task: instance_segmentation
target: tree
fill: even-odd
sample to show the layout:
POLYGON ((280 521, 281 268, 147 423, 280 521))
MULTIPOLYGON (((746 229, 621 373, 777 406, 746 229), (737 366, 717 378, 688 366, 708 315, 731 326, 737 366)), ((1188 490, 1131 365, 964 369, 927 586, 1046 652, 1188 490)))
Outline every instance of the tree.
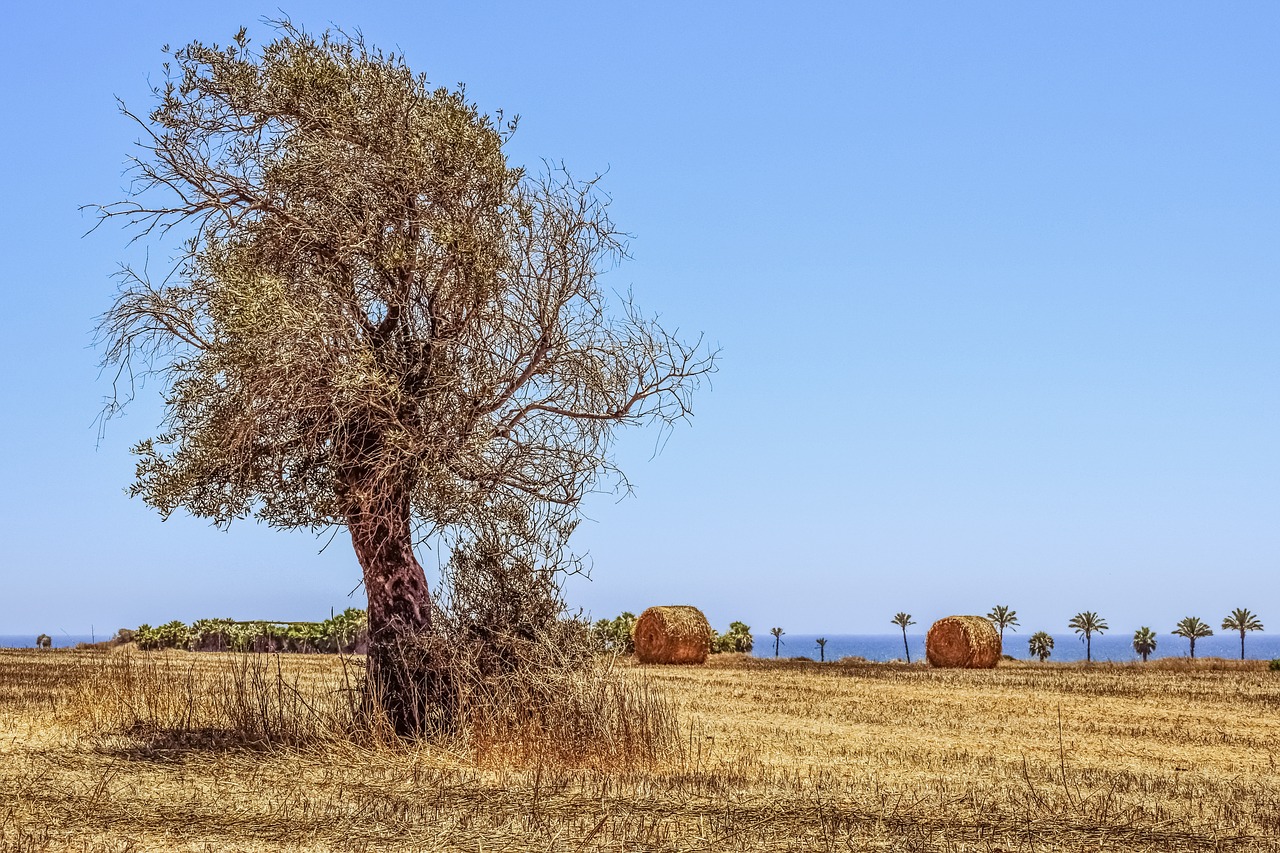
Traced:
POLYGON ((828 640, 824 637, 820 637, 815 641, 820 651, 820 662, 825 662, 825 646, 828 640))
POLYGON ((1109 627, 1105 621, 1094 612, 1090 611, 1085 611, 1075 615, 1070 621, 1068 626, 1081 636, 1082 640, 1086 643, 1087 662, 1091 662, 1091 637, 1093 633, 1103 634, 1109 627))
POLYGON ((1016 616, 1016 612, 1003 605, 997 605, 987 614, 986 618, 999 628, 1002 645, 1003 645, 1003 635, 1006 627, 1016 631, 1016 626, 1020 624, 1016 616))
POLYGON ((1221 626, 1222 630, 1232 630, 1240 632, 1241 642, 1241 660, 1245 659, 1244 645, 1246 631, 1264 631, 1263 625, 1255 614, 1245 608, 1236 608, 1223 621, 1221 626))
POLYGON ((612 620, 600 619, 592 627, 593 638, 598 650, 618 654, 633 654, 635 650, 634 645, 634 630, 637 618, 634 614, 629 611, 625 611, 612 620))
POLYGON ((781 638, 786 632, 780 627, 774 627, 769 630, 775 641, 775 658, 779 656, 780 645, 781 643, 781 638))
POLYGON ((1044 662, 1051 655, 1054 644, 1054 640, 1052 636, 1043 631, 1038 631, 1029 637, 1029 654, 1038 658, 1040 662, 1044 662))
POLYGON ((689 416, 692 391, 714 367, 714 353, 681 340, 627 302, 610 309, 597 277, 626 253, 596 186, 551 168, 536 176, 508 164, 504 150, 516 123, 482 114, 461 89, 432 88, 404 62, 340 31, 316 37, 283 20, 272 43, 256 51, 242 30, 226 48, 194 42, 172 53, 154 110, 144 119, 121 107, 143 130, 130 196, 98 208, 103 220, 120 219, 142 238, 183 235, 172 272, 154 281, 144 269, 124 268, 118 298, 98 324, 105 364, 118 385, 103 415, 108 420, 132 397, 136 377, 151 376, 162 384, 167 412, 161 434, 136 445, 137 475, 131 491, 166 517, 180 508, 223 527, 248 516, 279 528, 348 530, 368 595, 369 679, 397 732, 415 734, 447 718, 452 694, 434 617, 437 609, 414 546, 429 541, 465 554, 475 549, 526 566, 558 566, 587 492, 628 485, 608 453, 618 427, 651 423, 669 427, 689 416))
POLYGON ((1134 634, 1132 643, 1135 652, 1142 656, 1143 663, 1147 662, 1149 655, 1155 652, 1157 645, 1157 641, 1156 634, 1148 627, 1144 627, 1139 628, 1134 634))
POLYGON ((906 629, 910 626, 916 624, 911 618, 911 615, 904 612, 898 612, 892 620, 892 623, 900 627, 902 631, 907 663, 911 663, 909 647, 906 635, 906 629))
POLYGON ((719 638, 721 651, 729 652, 748 653, 752 651, 754 642, 750 627, 741 621, 734 621, 729 624, 729 630, 719 638))
POLYGON ((52 639, 48 634, 41 633, 36 639, 37 648, 44 650, 52 649, 52 639))
POLYGON ((1213 632, 1209 626, 1197 617, 1189 616, 1179 621, 1171 634, 1189 639, 1190 645, 1190 657, 1195 658, 1194 650, 1196 639, 1212 636, 1213 632))

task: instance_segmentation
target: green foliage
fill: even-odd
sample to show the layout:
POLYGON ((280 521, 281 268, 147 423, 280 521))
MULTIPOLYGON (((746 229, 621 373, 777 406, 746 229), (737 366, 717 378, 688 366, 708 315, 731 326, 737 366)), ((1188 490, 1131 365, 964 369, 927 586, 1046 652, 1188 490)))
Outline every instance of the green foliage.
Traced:
POLYGON ((1087 655, 1087 660, 1091 662, 1091 637, 1093 633, 1104 634, 1109 627, 1105 620, 1094 611, 1084 611, 1073 616, 1069 623, 1069 627, 1079 634, 1086 645, 1087 655))
POLYGON ((192 634, 187 625, 179 620, 174 620, 155 629, 155 642, 157 648, 166 649, 178 648, 185 649, 190 647, 192 634))
POLYGON ((891 622, 901 628, 903 635, 904 651, 907 663, 911 663, 910 649, 906 635, 906 631, 909 626, 916 624, 912 619, 911 614, 899 611, 893 618, 891 622))
POLYGON ((1190 657, 1194 658, 1195 640, 1213 635, 1212 629, 1196 616, 1188 616, 1178 622, 1171 634, 1188 639, 1190 643, 1190 657))
POLYGON ((1269 671, 1280 671, 1280 659, 1272 659, 1269 664, 1269 671))
POLYGON ((1237 608, 1224 619, 1221 626, 1223 630, 1230 630, 1239 632, 1241 639, 1241 659, 1245 659, 1244 644, 1246 632, 1264 630, 1264 626, 1256 615, 1246 608, 1237 608))
POLYGON ((996 605, 985 617, 999 629, 1002 639, 1005 628, 1016 631, 1016 627, 1020 624, 1015 611, 1004 605, 996 605))
POLYGON ((1084 611, 1073 616, 1069 623, 1069 627, 1077 633, 1087 637, 1094 633, 1104 634, 1109 627, 1105 620, 1098 616, 1097 612, 1089 611, 1084 611))
POLYGON ((722 633, 712 632, 710 651, 714 653, 748 653, 752 651, 754 642, 749 626, 739 620, 730 623, 728 631, 722 633))
POLYGON ((1150 654, 1154 653, 1157 647, 1157 638, 1155 633, 1149 627, 1143 626, 1138 629, 1135 633, 1132 641, 1134 650, 1137 654, 1141 655, 1144 662, 1146 662, 1150 654))
POLYGON ((775 638, 775 658, 779 656, 780 649, 780 645, 782 642, 781 637, 786 634, 782 627, 774 627, 770 629, 770 634, 775 638))
POLYGON ((175 649, 202 651, 333 653, 353 651, 367 639, 367 621, 365 610, 350 608, 321 622, 276 623, 263 621, 241 622, 224 618, 198 620, 189 627, 177 620, 157 628, 144 624, 134 631, 122 629, 116 637, 128 635, 144 650, 175 649))
POLYGON ((598 651, 617 654, 634 654, 634 639, 633 634, 637 616, 629 612, 624 612, 612 620, 600 619, 591 627, 591 636, 593 644, 598 651))
POLYGON ((1256 615, 1246 608, 1237 608, 1222 621, 1222 629, 1237 631, 1243 634, 1249 631, 1261 631, 1265 628, 1256 615))
POLYGON ((1029 638, 1028 644, 1030 656, 1036 657, 1043 663, 1051 654, 1054 647, 1054 638, 1046 632, 1042 631, 1038 631, 1029 638))

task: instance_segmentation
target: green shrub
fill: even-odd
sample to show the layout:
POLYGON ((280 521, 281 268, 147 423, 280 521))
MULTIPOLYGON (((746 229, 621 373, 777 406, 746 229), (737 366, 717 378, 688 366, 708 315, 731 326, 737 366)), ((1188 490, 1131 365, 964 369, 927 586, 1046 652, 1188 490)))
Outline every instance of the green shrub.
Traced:
POLYGON ((629 612, 624 612, 613 620, 601 619, 594 623, 591 628, 592 643, 598 651, 607 653, 624 654, 634 653, 634 643, 633 632, 637 617, 629 612))
POLYGON ((728 631, 722 634, 712 631, 712 653, 732 653, 736 652, 747 653, 752 652, 754 641, 749 626, 739 621, 730 622, 728 631))
POLYGON ((1272 659, 1269 664, 1269 671, 1280 671, 1280 659, 1272 659))

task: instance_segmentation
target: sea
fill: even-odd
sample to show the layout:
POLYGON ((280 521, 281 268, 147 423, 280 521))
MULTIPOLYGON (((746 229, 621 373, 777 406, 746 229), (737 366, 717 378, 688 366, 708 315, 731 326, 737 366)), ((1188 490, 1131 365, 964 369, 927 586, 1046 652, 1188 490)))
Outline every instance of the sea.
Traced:
MULTIPOLYGON (((69 634, 58 632, 48 632, 54 648, 73 648, 79 643, 99 642, 110 639, 111 633, 98 634, 69 634)), ((38 634, 25 634, 23 635, 0 635, 0 648, 35 648, 38 634)))
MULTIPOLYGON (((831 661, 854 656, 877 662, 905 659, 903 634, 877 635, 847 634, 783 634, 778 651, 779 657, 804 657, 820 660, 820 651, 816 639, 826 636, 825 659, 831 661)), ((1132 649, 1132 632, 1109 633, 1102 635, 1094 635, 1091 642, 1093 659, 1099 661, 1127 662, 1141 659, 1132 649)), ((1240 655, 1240 634, 1223 632, 1196 641, 1196 656, 1238 659, 1240 655)), ((1255 631, 1246 636, 1245 658, 1270 660, 1280 658, 1280 634, 1270 635, 1255 631)), ((1076 634, 1054 634, 1054 647, 1048 661, 1069 662, 1086 660, 1086 645, 1076 634)), ((1154 658, 1188 657, 1189 643, 1186 639, 1166 633, 1158 633, 1154 658)), ((1004 653, 1020 659, 1029 659, 1027 634, 1005 631, 1004 653)), ((754 634, 753 655, 757 657, 775 657, 774 638, 768 633, 754 634)), ((924 660, 925 634, 908 634, 906 639, 912 661, 924 660)))
MULTIPOLYGON (((879 662, 904 659, 903 637, 900 633, 877 635, 855 634, 784 634, 778 652, 780 657, 806 657, 819 661, 820 651, 816 641, 821 636, 826 636, 825 659, 831 661, 846 657, 857 657, 879 662)), ((1099 661, 1127 662, 1141 659, 1132 649, 1131 633, 1116 632, 1092 637, 1092 657, 1099 661)), ((1196 657, 1217 657, 1235 659, 1240 657, 1239 634, 1218 633, 1213 636, 1197 640, 1196 657)), ((1245 658, 1265 660, 1280 659, 1280 634, 1270 635, 1256 631, 1246 636, 1245 658)), ((1085 644, 1076 634, 1058 634, 1049 660, 1061 662, 1085 660, 1085 644)), ((1152 658, 1188 657, 1189 644, 1186 639, 1168 634, 1157 634, 1157 650, 1152 658)), ((53 648, 72 648, 77 644, 109 639, 110 634, 71 634, 50 632, 53 648)), ((1026 634, 1005 632, 1004 653, 1022 659, 1029 659, 1026 634)), ((36 648, 36 634, 0 635, 0 648, 36 648)), ((767 634, 754 636, 753 656, 774 657, 774 638, 767 634)), ((912 661, 924 660, 925 635, 909 633, 906 638, 912 661)))

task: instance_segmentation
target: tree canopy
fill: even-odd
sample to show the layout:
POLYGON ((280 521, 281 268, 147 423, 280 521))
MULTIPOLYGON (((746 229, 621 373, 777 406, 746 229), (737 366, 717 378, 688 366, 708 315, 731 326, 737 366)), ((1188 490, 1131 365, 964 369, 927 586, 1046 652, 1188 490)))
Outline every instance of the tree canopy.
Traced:
POLYGON ((173 53, 175 65, 145 128, 134 198, 103 208, 151 233, 182 222, 193 227, 174 276, 156 284, 130 268, 102 327, 107 362, 137 374, 140 361, 167 380, 167 429, 137 447, 140 460, 134 492, 166 515, 180 507, 223 524, 248 514, 284 528, 347 523, 343 495, 359 480, 391 479, 405 485, 417 516, 438 524, 475 523, 477 514, 512 521, 549 505, 572 507, 610 465, 607 452, 612 425, 687 415, 693 380, 711 368, 711 359, 645 319, 629 304, 612 320, 596 278, 624 249, 592 182, 581 184, 562 173, 533 177, 507 164, 503 150, 515 122, 500 126, 457 91, 432 87, 397 55, 384 55, 356 37, 312 37, 285 21, 278 39, 255 54, 243 29, 226 49, 195 42, 173 53))

